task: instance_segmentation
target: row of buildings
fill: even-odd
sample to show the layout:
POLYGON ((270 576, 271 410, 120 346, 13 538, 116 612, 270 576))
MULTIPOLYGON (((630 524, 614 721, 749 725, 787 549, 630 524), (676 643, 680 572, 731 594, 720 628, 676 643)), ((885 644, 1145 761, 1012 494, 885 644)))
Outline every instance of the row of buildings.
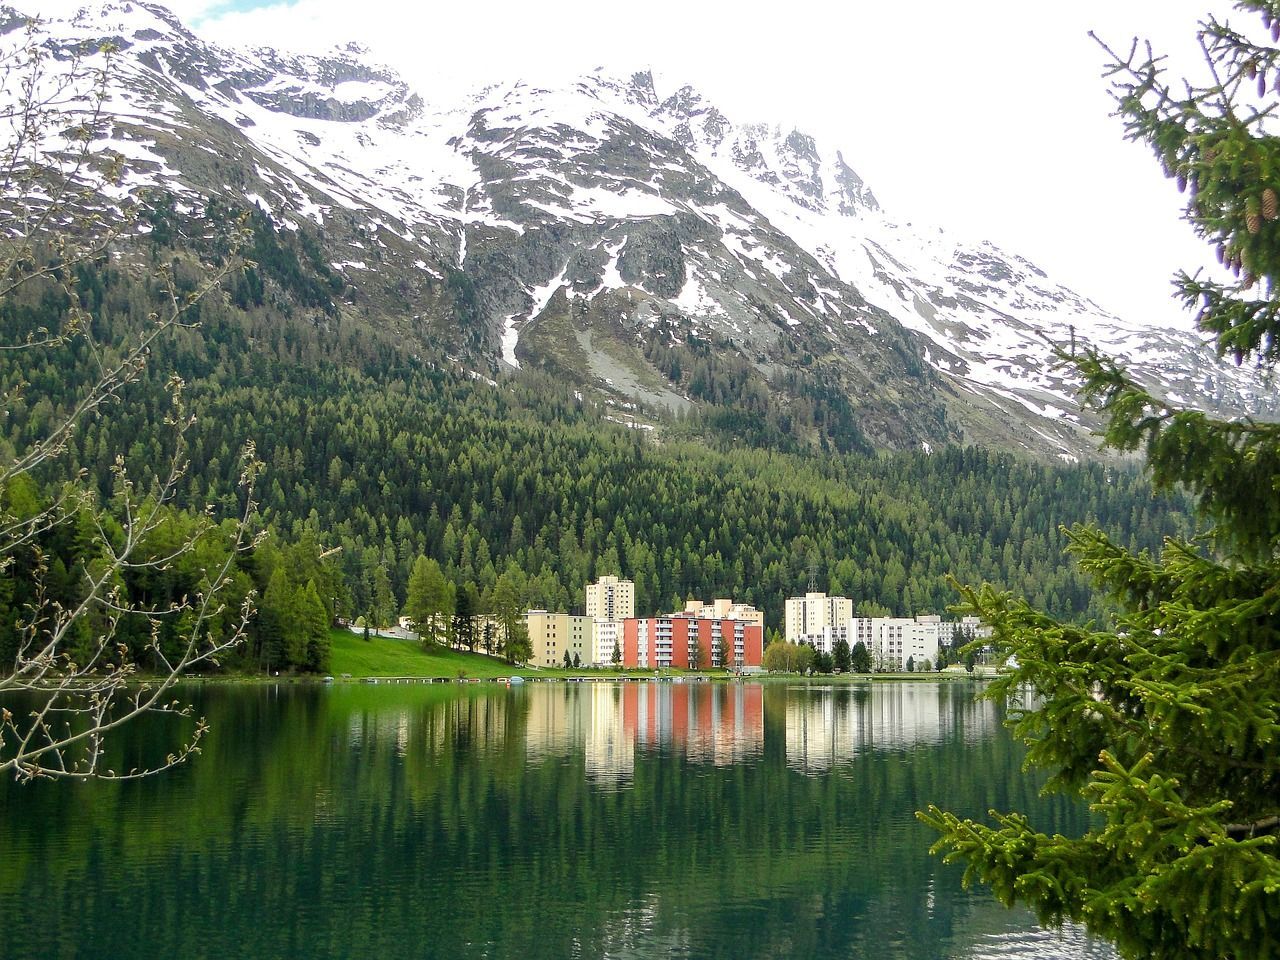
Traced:
MULTIPOLYGON (((730 667, 746 671, 760 670, 764 646, 764 614, 759 609, 727 599, 688 602, 682 611, 648 618, 636 618, 634 583, 607 575, 585 588, 585 616, 531 609, 525 617, 532 649, 532 662, 540 666, 561 666, 567 660, 583 666, 621 666, 646 669, 730 667)), ((852 599, 812 592, 786 601, 785 634, 787 642, 810 644, 820 652, 831 654, 842 639, 852 648, 861 641, 871 654, 877 670, 902 671, 913 660, 915 665, 936 661, 940 649, 991 633, 976 617, 947 622, 938 616, 894 617, 855 617, 852 599)))
POLYGON ((748 671, 760 669, 763 653, 764 613, 751 606, 720 598, 709 603, 691 600, 683 611, 655 617, 636 618, 633 582, 609 575, 586 587, 585 616, 531 609, 525 616, 535 665, 560 667, 567 659, 584 666, 623 666, 649 669, 727 667, 748 671))
POLYGON ((935 661, 941 648, 989 636, 992 630, 975 617, 965 617, 957 621, 947 621, 936 615, 923 615, 912 617, 877 617, 855 616, 851 598, 832 596, 819 592, 810 592, 803 596, 788 599, 785 608, 785 634, 787 642, 811 644, 819 652, 830 654, 842 639, 852 648, 861 641, 868 649, 878 670, 901 671, 913 660, 916 665, 935 661))

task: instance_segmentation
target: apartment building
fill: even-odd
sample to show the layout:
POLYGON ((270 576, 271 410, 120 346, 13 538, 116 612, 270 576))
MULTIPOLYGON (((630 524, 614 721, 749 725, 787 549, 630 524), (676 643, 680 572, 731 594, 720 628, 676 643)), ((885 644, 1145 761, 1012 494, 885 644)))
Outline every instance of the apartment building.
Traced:
POLYGON ((821 592, 809 592, 805 596, 789 598, 785 606, 785 637, 788 643, 810 643, 816 650, 829 654, 833 652, 835 644, 845 632, 853 615, 853 601, 845 597, 830 597, 821 592))
POLYGON ((697 618, 743 621, 764 626, 764 612, 748 604, 736 603, 731 599, 721 598, 708 602, 691 600, 686 603, 684 614, 697 618))
POLYGON ((596 620, 617 621, 635 617, 635 599, 634 582, 613 576, 602 576, 596 583, 587 585, 585 589, 585 613, 587 617, 596 620))
POLYGON ((614 664, 614 654, 617 649, 621 655, 623 620, 597 620, 592 621, 592 644, 594 663, 603 666, 608 666, 614 664))
POLYGON ((583 666, 595 664, 594 622, 591 618, 561 613, 553 613, 543 610, 529 610, 525 616, 531 650, 531 663, 544 667, 563 667, 566 651, 571 661, 576 657, 583 666))
POLYGON ((957 625, 936 615, 922 615, 913 618, 897 617, 850 618, 845 633, 851 647, 861 642, 867 647, 877 670, 902 671, 910 659, 917 665, 936 661, 940 647, 950 645, 957 625))
POLYGON ((646 669, 675 668, 690 669, 696 662, 703 668, 724 666, 730 659, 735 669, 759 669, 763 653, 763 628, 761 624, 740 620, 693 617, 682 613, 662 617, 644 618, 630 618, 622 622, 622 653, 624 666, 646 669))

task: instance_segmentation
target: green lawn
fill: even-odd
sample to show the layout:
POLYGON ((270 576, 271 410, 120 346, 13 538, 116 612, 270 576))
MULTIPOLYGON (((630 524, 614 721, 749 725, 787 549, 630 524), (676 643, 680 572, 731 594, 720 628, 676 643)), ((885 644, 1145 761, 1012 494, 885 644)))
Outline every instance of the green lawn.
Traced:
POLYGON ((374 637, 367 641, 347 630, 335 629, 331 631, 332 646, 329 673, 336 677, 348 672, 354 677, 388 676, 457 678, 462 671, 467 677, 489 678, 513 675, 548 675, 559 671, 539 671, 516 668, 499 659, 484 655, 444 649, 426 653, 417 642, 391 638, 374 637))

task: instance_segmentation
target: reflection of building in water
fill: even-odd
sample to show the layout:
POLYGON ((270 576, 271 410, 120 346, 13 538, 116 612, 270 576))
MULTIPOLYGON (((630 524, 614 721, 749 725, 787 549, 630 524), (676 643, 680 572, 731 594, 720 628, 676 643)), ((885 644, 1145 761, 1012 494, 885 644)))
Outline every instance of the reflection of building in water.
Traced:
POLYGON ((375 708, 352 711, 347 720, 347 741, 352 746, 372 750, 389 750, 399 755, 435 756, 460 747, 479 753, 495 752, 507 749, 512 731, 517 730, 524 703, 490 689, 478 695, 462 694, 442 701, 434 698, 431 692, 415 686, 387 693, 387 702, 375 708), (404 699, 392 700, 398 693, 404 699))
POLYGON ((871 687, 822 690, 788 690, 786 707, 786 753, 788 765, 806 772, 820 772, 851 761, 859 754, 871 750, 896 750, 924 744, 978 740, 991 735, 997 724, 994 706, 988 702, 952 696, 949 688, 932 683, 906 683, 898 684, 876 684, 871 687))
POLYGON ((585 770, 588 778, 603 783, 629 782, 634 774, 635 752, 634 737, 628 736, 624 727, 622 702, 624 690, 616 685, 591 684, 582 696, 590 698, 590 723, 585 740, 585 770))
POLYGON ((763 691, 759 685, 647 682, 619 684, 592 683, 556 685, 530 691, 525 731, 526 755, 530 761, 566 757, 582 752, 586 776, 597 783, 628 782, 633 777, 636 748, 676 750, 694 761, 726 765, 762 754, 764 738, 763 691))
POLYGON ((601 782, 630 781, 634 768, 634 739, 624 730, 621 691, 615 684, 557 684, 530 692, 526 729, 526 758, 532 761, 550 758, 565 758, 579 752, 583 753, 587 778, 601 782))
POLYGON ((852 759, 859 751, 859 738, 868 736, 866 725, 860 722, 858 703, 850 697, 817 695, 808 696, 789 690, 786 705, 786 755, 788 765, 806 771, 824 771, 844 760, 852 759))
POLYGON ((526 753, 530 759, 567 756, 576 748, 580 748, 592 721, 590 700, 583 696, 584 690, 578 684, 555 684, 530 692, 525 731, 526 753))
POLYGON ((639 746, 645 748, 669 747, 680 750, 693 760, 725 764, 760 754, 763 749, 763 690, 759 685, 688 683, 645 683, 627 685, 623 690, 624 725, 639 746))

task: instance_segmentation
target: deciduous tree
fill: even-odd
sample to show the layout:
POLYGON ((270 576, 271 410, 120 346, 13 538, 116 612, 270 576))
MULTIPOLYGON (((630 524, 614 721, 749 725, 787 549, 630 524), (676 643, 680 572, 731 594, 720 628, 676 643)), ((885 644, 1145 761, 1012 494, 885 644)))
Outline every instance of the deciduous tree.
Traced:
MULTIPOLYGON (((65 461, 71 442, 85 423, 126 400, 128 389, 144 373, 153 347, 173 329, 188 325, 190 312, 233 269, 229 259, 214 265, 182 264, 201 277, 193 288, 178 284, 171 266, 159 267, 151 280, 163 297, 145 328, 114 340, 102 340, 78 283, 85 270, 112 252, 127 258, 127 239, 140 224, 133 201, 110 202, 104 187, 122 176, 123 160, 95 153, 112 69, 110 48, 90 49, 68 63, 36 41, 34 25, 23 41, 0 50, 0 116, 5 130, 0 148, 0 310, 28 297, 63 304, 51 326, 26 325, 7 309, 3 352, 33 365, 46 355, 79 357, 91 366, 83 387, 35 438, 16 450, 0 444, 0 582, 20 574, 28 601, 21 610, 7 610, 3 632, 15 640, 0 667, 0 696, 20 709, 0 708, 0 773, 25 778, 135 777, 174 765, 194 751, 206 727, 198 720, 194 735, 169 755, 122 771, 105 769, 106 741, 112 733, 144 714, 190 714, 171 690, 184 671, 215 660, 242 639, 252 609, 249 595, 231 612, 225 605, 239 555, 251 547, 252 481, 258 469, 250 446, 242 459, 240 511, 232 521, 229 552, 203 573, 194 592, 157 603, 137 602, 127 593, 127 582, 182 563, 202 550, 201 539, 216 536, 217 524, 209 516, 174 539, 166 537, 174 520, 171 504, 186 473, 188 434, 194 423, 180 378, 171 377, 164 438, 146 438, 170 451, 145 464, 146 473, 136 477, 119 451, 101 451, 114 494, 107 503, 65 461), (81 556, 92 556, 69 603, 54 598, 53 589, 68 595, 67 571, 46 557, 42 544, 53 530, 74 525, 82 536, 81 556), (140 656, 119 634, 146 623, 150 638, 140 656), (40 496, 31 481, 38 472, 51 496, 40 496)), ((21 377, 0 386, 4 408, 33 401, 21 377)))

